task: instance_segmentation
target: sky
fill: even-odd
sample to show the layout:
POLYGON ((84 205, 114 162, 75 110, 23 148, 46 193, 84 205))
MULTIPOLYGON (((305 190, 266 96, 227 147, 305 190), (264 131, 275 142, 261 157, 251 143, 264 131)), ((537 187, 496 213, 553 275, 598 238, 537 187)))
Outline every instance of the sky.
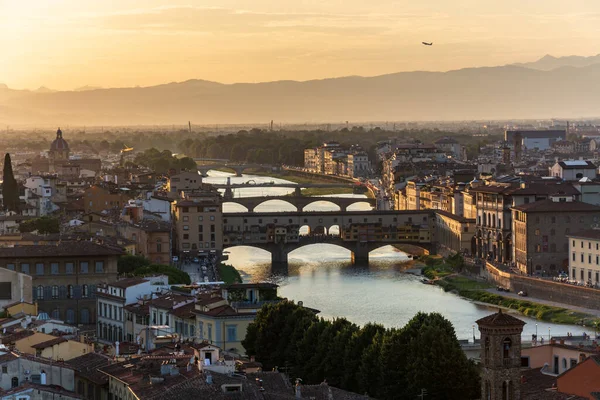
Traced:
POLYGON ((293 0, 162 0, 0 0, 0 82, 17 89, 35 89, 42 86, 57 90, 71 90, 82 86, 117 87, 145 86, 191 79, 202 79, 226 83, 271 81, 288 79, 303 80, 352 75, 370 76, 402 71, 421 70, 441 71, 469 67, 503 65, 508 63, 533 61, 545 55, 594 55, 600 53, 600 0, 293 0), (422 46, 421 41, 432 41, 434 46, 422 46))

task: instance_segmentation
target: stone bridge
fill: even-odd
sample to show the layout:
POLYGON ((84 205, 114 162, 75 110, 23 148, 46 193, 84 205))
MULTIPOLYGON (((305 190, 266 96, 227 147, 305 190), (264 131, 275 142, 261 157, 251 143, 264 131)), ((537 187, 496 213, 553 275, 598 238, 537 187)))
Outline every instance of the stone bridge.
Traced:
POLYGON ((374 208, 377 204, 376 199, 366 198, 331 197, 291 196, 287 195, 282 196, 243 197, 233 198, 224 197, 224 203, 235 203, 243 206, 250 212, 254 212, 256 207, 268 201, 275 200, 284 201, 295 207, 297 212, 302 212, 305 207, 316 202, 326 202, 331 203, 339 207, 341 211, 346 211, 349 206, 359 203, 367 203, 374 208))
POLYGON ((271 253, 272 267, 276 269, 287 270, 289 252, 305 246, 320 243, 327 243, 343 247, 351 251, 353 264, 368 264, 369 252, 383 246, 397 244, 411 244, 422 248, 431 254, 435 253, 436 244, 435 237, 435 220, 433 210, 423 211, 353 211, 311 212, 227 213, 223 215, 224 229, 223 237, 224 247, 247 246, 264 249, 271 253), (307 230, 307 235, 300 235, 300 229, 307 230), (335 235, 331 234, 334 227, 340 232, 335 235))
MULTIPOLYGON (((236 176, 242 176, 243 172, 244 171, 251 168, 254 169, 258 169, 263 170, 272 168, 270 165, 252 164, 239 164, 223 162, 221 163, 203 164, 199 164, 197 167, 198 170, 203 177, 206 177, 209 170, 220 169, 229 169, 235 172, 236 176)), ((196 161, 206 161, 201 159, 193 159, 196 161)))

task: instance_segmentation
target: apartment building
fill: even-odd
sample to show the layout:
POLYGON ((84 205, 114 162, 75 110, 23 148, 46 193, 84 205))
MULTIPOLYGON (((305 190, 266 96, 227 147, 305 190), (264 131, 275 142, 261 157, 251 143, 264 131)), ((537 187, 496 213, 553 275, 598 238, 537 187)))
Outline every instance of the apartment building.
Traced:
POLYGON ((595 228, 578 231, 575 231, 571 234, 567 235, 569 249, 568 250, 569 257, 568 266, 569 279, 584 284, 588 284, 600 287, 600 229, 595 228))
POLYGON ((21 246, 9 248, 0 248, 0 267, 32 276, 33 294, 33 300, 38 302, 40 312, 45 312, 53 318, 63 320, 71 324, 91 324, 96 323, 96 287, 101 284, 116 281, 117 277, 117 260, 124 252, 121 248, 117 248, 100 245, 90 241, 64 241, 54 245, 21 246))
POLYGON ((175 227, 176 237, 176 248, 178 253, 183 256, 194 256, 199 254, 204 251, 209 251, 213 250, 218 251, 222 250, 223 240, 223 223, 222 198, 219 192, 215 190, 208 190, 199 192, 182 192, 182 197, 173 202, 172 205, 175 227))
POLYGON ((576 269, 582 271, 582 262, 586 262, 586 271, 590 264, 586 261, 592 261, 591 248, 591 241, 585 242, 589 249, 581 248, 575 252, 569 249, 569 237, 571 233, 586 230, 600 221, 600 206, 580 202, 567 195, 554 195, 547 199, 513 207, 512 212, 514 239, 515 243, 514 254, 515 267, 524 273, 531 275, 554 275, 569 268, 569 251, 575 258, 578 263, 576 269))

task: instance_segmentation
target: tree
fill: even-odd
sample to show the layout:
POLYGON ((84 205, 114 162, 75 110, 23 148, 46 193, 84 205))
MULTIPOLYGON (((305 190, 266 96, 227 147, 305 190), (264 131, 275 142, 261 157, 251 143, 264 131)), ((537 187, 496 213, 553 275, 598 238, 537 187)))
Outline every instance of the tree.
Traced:
POLYGON ((151 264, 149 260, 144 257, 135 255, 122 255, 118 260, 118 274, 125 274, 134 273, 136 269, 143 267, 149 266, 151 264))
POLYGON ((36 231, 40 234, 51 234, 60 232, 60 222, 57 218, 46 216, 22 222, 19 226, 19 231, 23 233, 33 232, 36 231))
POLYGON ((19 207, 19 188, 16 180, 14 177, 11 160, 10 154, 6 152, 4 161, 3 178, 2 188, 3 196, 3 206, 5 210, 13 211, 18 213, 19 207))
POLYGON ((151 264, 151 265, 139 267, 133 273, 133 275, 138 276, 164 275, 168 276, 169 284, 190 284, 191 280, 189 276, 186 272, 180 270, 174 266, 158 264, 151 264))

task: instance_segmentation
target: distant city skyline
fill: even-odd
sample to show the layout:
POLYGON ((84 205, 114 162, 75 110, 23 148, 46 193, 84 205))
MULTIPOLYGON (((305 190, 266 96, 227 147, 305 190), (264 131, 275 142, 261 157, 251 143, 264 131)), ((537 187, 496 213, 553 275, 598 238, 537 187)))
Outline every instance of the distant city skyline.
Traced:
POLYGON ((369 2, 354 0, 318 2, 303 0, 291 2, 272 0, 198 0, 174 5, 160 0, 126 0, 110 4, 98 1, 57 0, 50 2, 35 0, 24 2, 0 0, 0 82, 16 89, 36 89, 41 86, 56 90, 70 90, 87 85, 103 87, 149 86, 168 82, 201 79, 225 83, 315 79, 354 75, 371 76, 402 71, 422 70, 443 71, 468 67, 491 66, 533 61, 547 54, 558 56, 576 55, 591 56, 600 52, 600 3, 585 0, 507 1, 467 1, 434 0, 423 4, 410 1, 380 0, 369 2), (433 46, 422 46, 421 41, 433 42, 433 46))

